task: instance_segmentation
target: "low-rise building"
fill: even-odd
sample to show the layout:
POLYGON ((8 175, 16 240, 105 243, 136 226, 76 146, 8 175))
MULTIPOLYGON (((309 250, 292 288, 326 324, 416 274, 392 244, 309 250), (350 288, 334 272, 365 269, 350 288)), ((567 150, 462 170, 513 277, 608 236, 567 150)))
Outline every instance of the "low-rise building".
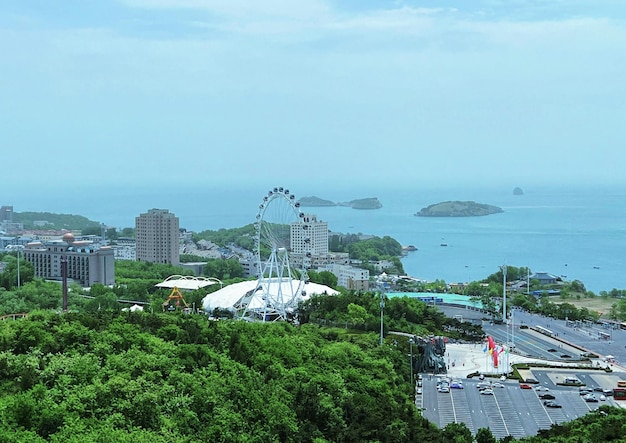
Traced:
POLYGON ((114 252, 112 248, 108 246, 101 247, 86 241, 75 241, 74 236, 68 233, 60 240, 45 242, 39 241, 28 243, 23 250, 23 258, 31 263, 36 277, 51 280, 62 280, 62 263, 65 259, 67 263, 67 278, 85 287, 91 286, 95 283, 100 283, 104 285, 113 285, 115 281, 114 252))
POLYGON ((358 268, 346 265, 330 264, 318 268, 318 271, 328 271, 334 274, 338 280, 337 284, 350 290, 361 291, 369 291, 369 271, 366 269, 358 268))

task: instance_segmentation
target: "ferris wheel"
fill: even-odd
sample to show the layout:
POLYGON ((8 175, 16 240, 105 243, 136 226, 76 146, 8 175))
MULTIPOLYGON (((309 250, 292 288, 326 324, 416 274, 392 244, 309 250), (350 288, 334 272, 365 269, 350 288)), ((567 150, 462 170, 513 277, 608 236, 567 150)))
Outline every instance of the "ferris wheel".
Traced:
POLYGON ((306 293, 304 287, 308 281, 307 269, 310 265, 310 240, 305 216, 299 209, 300 205, 287 188, 275 187, 262 198, 254 225, 255 229, 255 254, 258 278, 256 288, 248 295, 246 305, 242 312, 242 317, 253 315, 265 321, 272 320, 287 320, 292 316, 297 305, 306 293))

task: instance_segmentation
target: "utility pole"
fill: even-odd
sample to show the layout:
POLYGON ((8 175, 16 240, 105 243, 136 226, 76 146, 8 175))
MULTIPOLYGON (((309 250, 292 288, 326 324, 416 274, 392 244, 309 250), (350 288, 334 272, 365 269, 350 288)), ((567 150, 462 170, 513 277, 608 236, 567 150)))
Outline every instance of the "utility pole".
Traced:
POLYGON ((67 278, 68 280, 67 271, 67 257, 62 255, 61 260, 62 286, 62 309, 64 313, 68 311, 68 287, 67 278))
POLYGON ((412 336, 409 340, 410 348, 410 367, 411 365, 410 372, 410 378, 412 386, 412 389, 415 389, 414 383, 413 368, 413 353, 412 348, 415 341, 413 337, 412 336))
POLYGON ((383 341, 384 332, 383 321, 383 316, 385 304, 384 297, 384 293, 381 289, 380 296, 380 341, 379 343, 382 347, 383 341))
POLYGON ((503 276, 503 319, 505 323, 506 335, 507 347, 508 345, 509 340, 508 329, 508 324, 506 300, 506 282, 507 268, 506 264, 502 266, 503 276))

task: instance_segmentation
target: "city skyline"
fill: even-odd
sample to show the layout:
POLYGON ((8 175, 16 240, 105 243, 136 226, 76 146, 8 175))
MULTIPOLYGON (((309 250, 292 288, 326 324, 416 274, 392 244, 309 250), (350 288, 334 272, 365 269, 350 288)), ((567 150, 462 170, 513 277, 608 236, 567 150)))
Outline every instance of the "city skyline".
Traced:
POLYGON ((626 69, 622 54, 626 46, 625 5, 611 0, 583 1, 420 1, 346 2, 307 0, 295 3, 279 0, 253 2, 210 0, 107 0, 94 4, 73 0, 25 2, 10 0, 0 4, 1 108, 3 159, 5 180, 33 190, 49 187, 116 184, 144 187, 169 181, 202 185, 251 183, 263 187, 275 185, 274 173, 295 186, 331 177, 374 184, 420 185, 444 178, 451 184, 501 184, 509 187, 540 183, 625 184, 621 168, 626 156, 620 144, 626 89, 622 83, 626 69), (35 162, 43 167, 25 177, 24 169, 35 162))

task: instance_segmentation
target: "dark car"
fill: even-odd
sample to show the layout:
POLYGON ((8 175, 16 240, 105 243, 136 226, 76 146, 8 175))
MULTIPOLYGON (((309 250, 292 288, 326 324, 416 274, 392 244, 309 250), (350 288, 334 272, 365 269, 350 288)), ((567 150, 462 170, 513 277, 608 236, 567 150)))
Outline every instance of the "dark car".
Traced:
POLYGON ((548 393, 540 393, 542 394, 538 394, 538 397, 545 400, 554 400, 555 398, 556 397, 552 394, 548 393))
POLYGON ((554 401, 552 400, 548 400, 543 402, 544 406, 551 408, 561 408, 562 406, 554 401))
POLYGON ((539 381, 533 378, 529 378, 525 379, 526 384, 527 383, 534 384, 538 384, 539 382, 539 381))

